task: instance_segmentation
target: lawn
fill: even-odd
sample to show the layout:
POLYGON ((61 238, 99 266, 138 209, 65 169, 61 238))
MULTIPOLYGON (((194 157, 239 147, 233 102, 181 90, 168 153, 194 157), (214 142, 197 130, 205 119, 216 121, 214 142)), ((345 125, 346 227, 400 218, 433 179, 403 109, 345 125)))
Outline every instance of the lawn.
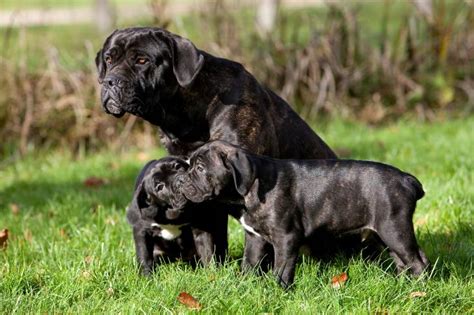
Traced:
POLYGON ((7 227, 10 231, 8 247, 0 253, 0 313, 136 313, 179 313, 189 311, 176 300, 179 292, 187 292, 199 300, 206 313, 286 313, 291 314, 333 312, 367 313, 408 312, 472 313, 474 309, 473 255, 474 163, 472 156, 474 149, 474 117, 458 120, 425 124, 414 121, 402 121, 379 128, 371 128, 355 123, 335 121, 315 126, 327 142, 341 153, 355 158, 377 160, 393 164, 416 175, 424 185, 427 194, 419 203, 414 219, 419 243, 434 264, 434 270, 420 280, 395 275, 393 266, 385 255, 375 262, 364 261, 358 256, 351 258, 337 256, 331 261, 322 262, 304 256, 298 266, 295 288, 287 292, 279 288, 270 276, 242 275, 238 269, 243 250, 243 231, 233 219, 230 228, 230 259, 224 266, 193 269, 182 263, 164 265, 150 280, 137 275, 131 231, 125 220, 125 208, 130 199, 135 175, 148 158, 164 156, 165 152, 159 149, 143 153, 132 149, 123 153, 105 152, 78 157, 61 151, 34 154, 16 162, 2 163, 0 171, 0 230, 7 227), (342 272, 348 273, 348 280, 341 289, 331 288, 331 278, 342 272), (92 176, 105 180, 105 184, 94 187, 84 186, 84 180, 92 176), (420 297, 411 297, 412 292, 422 292, 420 297))

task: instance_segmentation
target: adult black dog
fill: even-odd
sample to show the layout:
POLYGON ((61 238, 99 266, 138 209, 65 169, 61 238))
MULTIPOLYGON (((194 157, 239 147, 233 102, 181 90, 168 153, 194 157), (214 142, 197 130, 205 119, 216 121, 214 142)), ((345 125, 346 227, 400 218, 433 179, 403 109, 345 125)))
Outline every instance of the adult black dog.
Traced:
MULTIPOLYGON (((102 85, 101 96, 103 108, 108 113, 120 118, 126 112, 139 116, 160 128, 163 143, 171 154, 188 156, 191 152, 209 140, 224 140, 247 149, 252 152, 279 158, 297 158, 304 159, 337 158, 333 152, 290 107, 286 102, 270 90, 262 85, 239 63, 226 59, 215 57, 197 48, 188 40, 162 29, 145 27, 118 30, 110 35, 97 55, 96 62, 99 74, 99 81, 102 85)), ((216 255, 223 257, 227 247, 227 232, 216 240, 216 255)), ((253 248, 263 256, 265 243, 257 240, 253 248)), ((227 219, 219 224, 227 226, 227 219)))
POLYGON ((149 276, 157 264, 164 260, 173 261, 180 259, 194 264, 199 261, 206 265, 211 261, 214 250, 213 237, 222 233, 222 227, 217 223, 228 215, 224 212, 208 207, 204 204, 194 205, 188 202, 181 192, 177 188, 177 177, 186 171, 188 164, 182 159, 175 157, 166 157, 159 160, 152 160, 145 165, 136 180, 135 189, 132 201, 127 209, 127 219, 132 227, 137 259, 142 273, 149 276))
MULTIPOLYGON (((253 154, 222 141, 213 141, 197 149, 191 158, 191 168, 180 179, 178 184, 187 199, 197 203, 218 197, 225 186, 232 185, 243 200, 246 210, 241 213, 240 221, 249 237, 262 239, 273 245, 275 251, 274 262, 274 271, 280 284, 285 288, 293 283, 298 253, 302 245, 311 245, 323 241, 315 237, 322 229, 332 234, 359 233, 376 233, 392 255, 399 271, 407 269, 414 275, 420 275, 428 265, 428 260, 416 242, 412 220, 417 201, 425 195, 421 183, 413 176, 394 167, 376 162, 348 160, 279 160, 253 154)), ((245 245, 244 266, 254 267, 255 261, 250 243, 245 245)))

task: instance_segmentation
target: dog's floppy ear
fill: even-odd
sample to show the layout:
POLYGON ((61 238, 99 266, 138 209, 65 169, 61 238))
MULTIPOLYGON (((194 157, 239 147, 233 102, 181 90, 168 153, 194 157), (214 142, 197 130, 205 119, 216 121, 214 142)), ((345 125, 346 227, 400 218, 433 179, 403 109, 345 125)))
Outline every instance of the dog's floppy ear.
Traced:
POLYGON ((138 184, 135 191, 132 201, 128 207, 127 210, 127 219, 130 224, 133 225, 140 220, 141 217, 141 213, 140 209, 146 207, 147 205, 147 195, 145 191, 143 182, 138 184))
POLYGON ((144 208, 148 206, 148 201, 147 203, 148 196, 145 189, 145 181, 142 181, 139 185, 136 192, 134 201, 138 207, 140 210, 140 208, 144 208))
POLYGON ((174 34, 170 34, 168 37, 172 60, 173 70, 175 76, 180 86, 187 87, 192 83, 200 71, 204 63, 204 57, 197 49, 191 41, 174 34))
POLYGON ((104 43, 103 48, 98 51, 95 58, 95 63, 98 71, 99 77, 99 83, 102 84, 104 78, 106 73, 106 68, 105 61, 103 57, 103 49, 107 46, 108 46, 110 42, 112 37, 115 35, 118 30, 115 30, 112 34, 107 37, 104 43))
POLYGON ((101 48, 97 53, 95 59, 95 61, 99 76, 99 78, 98 80, 101 85, 105 76, 105 62, 103 59, 102 53, 103 51, 101 48))
POLYGON ((255 166, 248 156, 242 152, 236 151, 228 155, 226 159, 226 164, 231 169, 234 181, 235 186, 237 191, 240 195, 245 196, 250 190, 255 180, 256 174, 255 170, 255 166))

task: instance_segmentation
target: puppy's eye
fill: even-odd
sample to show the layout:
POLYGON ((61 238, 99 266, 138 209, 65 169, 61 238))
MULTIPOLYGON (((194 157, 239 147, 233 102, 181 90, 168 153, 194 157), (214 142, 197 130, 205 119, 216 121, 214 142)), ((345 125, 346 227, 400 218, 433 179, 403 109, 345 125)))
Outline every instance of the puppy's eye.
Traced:
POLYGON ((155 187, 155 189, 157 192, 161 191, 164 187, 165 185, 162 183, 157 183, 155 187))
POLYGON ((112 58, 110 56, 106 56, 108 57, 105 57, 105 61, 108 65, 112 64, 112 58))
POLYGON ((204 172, 205 169, 204 168, 202 165, 197 165, 196 168, 197 171, 200 172, 204 172))
POLYGON ((138 57, 136 60, 136 64, 143 65, 147 63, 148 63, 149 60, 146 58, 142 57, 138 57))

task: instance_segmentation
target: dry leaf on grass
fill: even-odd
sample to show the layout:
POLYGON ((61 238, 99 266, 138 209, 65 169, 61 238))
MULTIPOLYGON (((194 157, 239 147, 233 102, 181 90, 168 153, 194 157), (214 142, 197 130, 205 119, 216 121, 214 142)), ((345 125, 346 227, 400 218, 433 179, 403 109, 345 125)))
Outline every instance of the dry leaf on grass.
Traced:
POLYGON ((331 281, 331 284, 332 288, 337 289, 341 288, 348 279, 348 277, 347 273, 344 272, 340 274, 333 277, 331 281))
POLYGON ((9 235, 9 233, 8 229, 4 229, 0 231, 0 249, 5 249, 7 246, 8 239, 9 235))
POLYGON ((415 292, 411 292, 409 296, 410 296, 410 298, 422 297, 426 296, 427 293, 423 291, 413 291, 415 292))
POLYGON ((178 301, 190 309, 198 310, 202 309, 202 305, 192 296, 189 294, 185 292, 181 292, 178 297, 178 301))
POLYGON ((87 187, 98 187, 102 186, 107 183, 106 182, 105 179, 93 176, 89 177, 83 181, 83 185, 87 187))
POLYGON ((11 203, 10 205, 11 213, 14 215, 18 215, 20 213, 20 209, 19 205, 15 203, 11 203))

